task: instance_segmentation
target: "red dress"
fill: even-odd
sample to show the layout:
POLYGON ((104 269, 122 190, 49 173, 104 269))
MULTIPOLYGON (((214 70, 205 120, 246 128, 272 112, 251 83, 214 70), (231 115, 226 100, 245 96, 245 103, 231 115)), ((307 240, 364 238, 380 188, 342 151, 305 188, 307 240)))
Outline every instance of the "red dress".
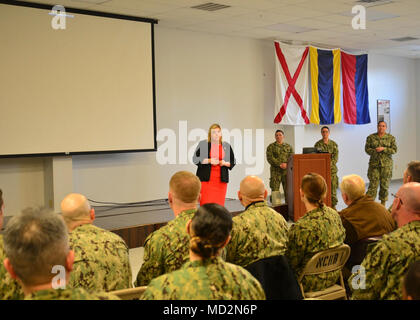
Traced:
MULTIPOLYGON (((221 165, 212 165, 211 168, 210 177, 209 181, 201 181, 201 198, 200 205, 207 203, 216 203, 220 205, 224 206, 226 193, 227 189, 227 182, 221 182, 221 165)), ((210 158, 217 158, 221 161, 225 156, 222 144, 211 144, 210 154, 210 158)))

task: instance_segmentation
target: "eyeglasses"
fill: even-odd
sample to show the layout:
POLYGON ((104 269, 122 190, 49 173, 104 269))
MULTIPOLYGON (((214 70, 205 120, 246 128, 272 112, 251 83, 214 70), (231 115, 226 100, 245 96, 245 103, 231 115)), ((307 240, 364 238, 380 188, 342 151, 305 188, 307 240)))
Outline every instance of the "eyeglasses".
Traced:
POLYGON ((390 194, 395 198, 400 200, 398 201, 402 202, 401 203, 403 206, 403 202, 401 198, 397 195, 393 193, 390 194))

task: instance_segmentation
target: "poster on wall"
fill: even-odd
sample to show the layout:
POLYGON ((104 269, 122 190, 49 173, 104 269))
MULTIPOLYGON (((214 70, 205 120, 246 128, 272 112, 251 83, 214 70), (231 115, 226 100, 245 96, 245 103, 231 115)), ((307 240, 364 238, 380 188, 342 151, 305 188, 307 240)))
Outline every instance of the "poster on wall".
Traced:
POLYGON ((390 100, 377 99, 377 122, 381 121, 385 121, 387 125, 387 130, 389 134, 391 132, 390 113, 390 100))

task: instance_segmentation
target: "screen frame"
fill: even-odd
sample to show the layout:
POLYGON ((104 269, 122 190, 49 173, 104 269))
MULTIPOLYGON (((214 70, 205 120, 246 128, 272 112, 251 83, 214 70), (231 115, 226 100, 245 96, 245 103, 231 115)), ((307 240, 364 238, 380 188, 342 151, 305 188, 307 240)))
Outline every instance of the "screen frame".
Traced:
MULTIPOLYGON (((37 157, 66 156, 77 155, 102 154, 126 153, 145 152, 157 152, 157 130, 156 107, 156 87, 155 64, 154 26, 156 24, 158 24, 158 20, 156 19, 105 12, 82 9, 69 7, 65 7, 66 12, 87 15, 107 18, 150 23, 151 29, 151 47, 152 69, 152 88, 153 110, 153 123, 154 145, 154 149, 141 149, 119 150, 88 151, 68 152, 46 153, 17 154, 3 155, 0 154, 0 158, 14 158, 37 157)), ((36 9, 51 10, 54 5, 44 4, 33 2, 6 0, 0 0, 0 4, 34 8, 36 9)))

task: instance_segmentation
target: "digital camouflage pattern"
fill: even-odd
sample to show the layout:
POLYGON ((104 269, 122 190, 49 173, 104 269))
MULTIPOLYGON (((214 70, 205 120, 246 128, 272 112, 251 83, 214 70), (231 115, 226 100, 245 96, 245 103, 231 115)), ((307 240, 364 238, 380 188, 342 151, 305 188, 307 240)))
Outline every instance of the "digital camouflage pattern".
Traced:
POLYGON ((337 205, 338 201, 337 197, 338 179, 337 173, 338 171, 337 165, 339 152, 337 143, 329 139, 327 144, 324 143, 323 138, 315 143, 314 147, 321 151, 331 153, 331 194, 332 206, 334 207, 337 205))
POLYGON ((4 236, 0 235, 0 300, 19 300, 24 298, 24 294, 20 286, 16 280, 12 279, 10 275, 4 266, 3 262, 6 257, 4 250, 3 237, 4 236))
POLYGON ((75 254, 75 259, 68 287, 73 288, 81 287, 90 292, 97 292, 118 290, 132 287, 132 275, 129 260, 129 253, 128 248, 124 240, 117 235, 109 231, 102 229, 91 224, 84 224, 74 229, 69 235, 69 243, 75 254))
POLYGON ((164 226, 154 232, 147 237, 144 244, 144 261, 138 273, 135 286, 147 286, 152 279, 164 274, 178 269, 189 260, 189 245, 190 237, 186 230, 187 223, 194 215, 197 209, 193 209, 183 211, 174 219, 164 226))
POLYGON ((380 186, 379 195, 379 200, 386 201, 388 198, 388 191, 390 180, 392 176, 393 165, 392 154, 397 153, 397 147, 395 137, 387 133, 381 138, 376 132, 367 137, 365 147, 365 152, 370 156, 368 172, 369 186, 367 193, 370 196, 375 200, 377 193, 378 185, 380 186), (385 149, 381 152, 376 152, 376 147, 384 147, 385 149))
POLYGON ((413 221, 392 232, 392 233, 383 236, 383 238, 377 242, 375 246, 371 247, 361 265, 365 271, 365 289, 354 289, 352 283, 358 283, 359 278, 361 279, 359 272, 354 274, 349 278, 348 283, 353 292, 351 299, 358 300, 366 299, 371 300, 389 300, 402 299, 402 280, 410 265, 415 261, 420 259, 420 221, 413 221))
POLYGON ((220 258, 213 258, 191 262, 187 262, 181 269, 161 276, 151 281, 149 285, 141 298, 143 300, 265 300, 265 294, 259 282, 246 270, 239 266, 225 262, 220 258))
POLYGON ((82 288, 76 288, 72 289, 53 289, 41 290, 33 293, 29 295, 25 296, 25 300, 121 300, 117 296, 107 293, 103 292, 99 293, 91 293, 82 288))
POLYGON ((251 205, 243 212, 233 218, 233 227, 231 233, 231 239, 227 246, 227 252, 226 261, 244 267, 258 260, 269 257, 279 255, 284 255, 286 251, 288 239, 288 226, 286 221, 283 216, 269 207, 265 201, 261 201, 251 205))
POLYGON ((286 143, 278 144, 277 142, 273 142, 267 147, 266 154, 267 160, 270 165, 270 187, 272 191, 279 191, 280 183, 282 184, 284 191, 285 195, 285 199, 287 199, 286 195, 287 189, 287 169, 280 168, 280 163, 287 163, 290 156, 294 154, 293 149, 291 145, 286 143))
MULTIPOLYGON (((289 240, 286 255, 298 279, 310 258, 317 252, 340 246, 344 243, 345 235, 345 230, 342 224, 339 214, 334 210, 326 206, 322 208, 317 208, 307 213, 291 226, 289 233, 289 240)), ((340 270, 316 275, 306 276, 301 280, 305 291, 317 291, 322 290, 336 283, 339 277, 340 270)))

